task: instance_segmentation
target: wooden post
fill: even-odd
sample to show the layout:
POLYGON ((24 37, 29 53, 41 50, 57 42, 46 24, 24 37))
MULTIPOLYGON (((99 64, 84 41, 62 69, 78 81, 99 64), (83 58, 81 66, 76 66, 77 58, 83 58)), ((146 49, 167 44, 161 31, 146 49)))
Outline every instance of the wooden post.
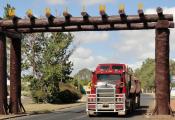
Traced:
POLYGON ((170 80, 169 63, 169 36, 170 32, 168 28, 169 21, 163 21, 159 20, 156 26, 156 34, 155 56, 156 65, 155 72, 156 72, 155 79, 156 100, 156 104, 155 113, 159 115, 169 115, 170 113, 170 80))
POLYGON ((17 114, 22 112, 22 109, 20 108, 23 108, 21 101, 21 39, 17 39, 11 38, 10 53, 10 113, 12 113, 17 114))
POLYGON ((5 38, 6 36, 2 33, 0 33, 0 114, 7 114, 7 107, 8 109, 7 105, 8 107, 7 102, 7 75, 6 71, 7 73, 6 69, 7 65, 6 50, 6 38, 5 38))

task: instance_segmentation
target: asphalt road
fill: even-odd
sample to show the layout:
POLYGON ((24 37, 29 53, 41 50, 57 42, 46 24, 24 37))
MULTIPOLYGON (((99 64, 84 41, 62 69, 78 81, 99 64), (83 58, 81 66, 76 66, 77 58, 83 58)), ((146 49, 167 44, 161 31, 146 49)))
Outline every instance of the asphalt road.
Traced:
POLYGON ((100 115, 97 117, 93 117, 89 118, 86 114, 85 107, 85 105, 80 106, 75 108, 67 109, 46 114, 34 115, 24 117, 16 118, 16 120, 100 120, 119 120, 142 120, 146 117, 144 115, 149 107, 153 106, 154 104, 154 99, 152 95, 145 95, 145 94, 141 96, 141 108, 137 110, 132 113, 131 113, 126 116, 122 117, 118 116, 115 114, 110 114, 108 113, 104 114, 104 113, 100 115))

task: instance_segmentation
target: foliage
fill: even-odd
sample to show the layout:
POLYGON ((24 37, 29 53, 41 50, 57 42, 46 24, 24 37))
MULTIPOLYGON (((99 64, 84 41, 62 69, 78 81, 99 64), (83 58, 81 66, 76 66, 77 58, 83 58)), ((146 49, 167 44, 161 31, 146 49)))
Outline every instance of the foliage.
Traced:
MULTIPOLYGON (((155 74, 155 59, 153 59, 147 58, 142 64, 141 68, 136 69, 134 75, 135 73, 136 78, 137 77, 141 80, 141 84, 143 89, 152 90, 154 88, 155 74)), ((175 61, 171 60, 170 61, 170 75, 175 75, 175 61)), ((175 86, 174 82, 173 84, 172 82, 172 86, 175 86)))
POLYGON ((175 61, 174 60, 170 60, 170 73, 171 75, 175 75, 175 61))
POLYGON ((82 85, 88 85, 89 81, 91 81, 92 73, 93 72, 86 68, 83 69, 81 69, 78 73, 74 75, 74 82, 75 86, 78 86, 78 82, 82 85))
POLYGON ((141 85, 143 89, 148 89, 150 90, 154 88, 154 84, 155 72, 155 60, 150 58, 147 58, 142 64, 141 68, 136 69, 135 72, 135 76, 141 80, 141 85))
MULTIPOLYGON (((170 73, 171 77, 175 75, 175 61, 171 60, 170 61, 170 73)), ((175 83, 173 81, 171 84, 171 87, 175 87, 175 83)))
POLYGON ((50 34, 46 33, 38 33, 36 34, 24 35, 24 37, 22 41, 22 50, 23 56, 22 54, 23 62, 23 70, 32 71, 30 76, 29 74, 22 79, 27 79, 30 84, 29 86, 31 91, 32 96, 36 103, 37 102, 55 102, 60 97, 59 82, 65 82, 70 80, 71 79, 69 76, 72 70, 72 64, 69 60, 69 58, 72 53, 74 49, 70 47, 73 37, 70 33, 54 33, 50 34))
POLYGON ((88 85, 89 82, 91 81, 92 71, 88 70, 90 69, 85 68, 80 70, 79 69, 78 73, 75 74, 73 78, 73 80, 69 81, 74 85, 74 87, 75 85, 78 90, 79 91, 83 94, 86 94, 85 89, 82 87, 88 85))
POLYGON ((81 98, 81 94, 73 85, 66 83, 68 84, 62 83, 60 85, 60 90, 59 97, 61 101, 61 102, 68 103, 74 102, 81 98))

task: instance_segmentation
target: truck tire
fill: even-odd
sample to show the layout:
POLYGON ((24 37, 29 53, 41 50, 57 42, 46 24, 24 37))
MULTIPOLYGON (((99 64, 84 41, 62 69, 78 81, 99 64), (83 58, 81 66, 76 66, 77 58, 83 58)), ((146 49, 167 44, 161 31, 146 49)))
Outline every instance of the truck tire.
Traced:
POLYGON ((140 106, 140 95, 139 95, 137 96, 136 97, 136 101, 138 101, 134 104, 136 104, 136 108, 139 108, 140 106))
POLYGON ((138 97, 138 108, 140 108, 140 94, 138 97))

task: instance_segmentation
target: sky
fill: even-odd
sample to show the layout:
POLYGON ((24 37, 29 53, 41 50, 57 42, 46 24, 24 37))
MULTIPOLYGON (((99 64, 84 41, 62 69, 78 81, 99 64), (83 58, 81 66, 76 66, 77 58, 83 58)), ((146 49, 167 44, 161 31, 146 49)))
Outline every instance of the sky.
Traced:
MULTIPOLYGON (((155 58, 155 30, 142 30, 140 31, 113 31, 109 32, 105 31, 101 32, 76 32, 72 33, 74 36, 73 44, 77 46, 77 48, 74 53, 69 59, 74 63, 74 69, 72 74, 74 74, 83 68, 88 68, 93 71, 97 65, 101 63, 124 63, 128 65, 134 69, 141 66, 142 62, 147 58, 155 58)), ((44 16, 44 9, 47 7, 51 8, 53 14, 58 16, 62 16, 62 13, 66 7, 73 16, 80 16, 83 6, 85 6, 87 12, 92 16, 99 16, 99 5, 102 4, 106 5, 108 15, 118 15, 118 9, 120 4, 125 4, 125 10, 128 15, 132 15, 137 14, 137 9, 138 3, 142 3, 144 5, 144 9, 145 13, 152 14, 156 12, 156 7, 161 7, 164 9, 164 13, 173 14, 175 15, 175 0, 0 0, 0 17, 4 16, 3 15, 3 7, 8 3, 9 3, 16 8, 16 15, 22 18, 26 16, 25 14, 28 9, 32 9, 35 16, 44 16)), ((170 43, 170 58, 175 60, 175 30, 171 28, 170 43)))

